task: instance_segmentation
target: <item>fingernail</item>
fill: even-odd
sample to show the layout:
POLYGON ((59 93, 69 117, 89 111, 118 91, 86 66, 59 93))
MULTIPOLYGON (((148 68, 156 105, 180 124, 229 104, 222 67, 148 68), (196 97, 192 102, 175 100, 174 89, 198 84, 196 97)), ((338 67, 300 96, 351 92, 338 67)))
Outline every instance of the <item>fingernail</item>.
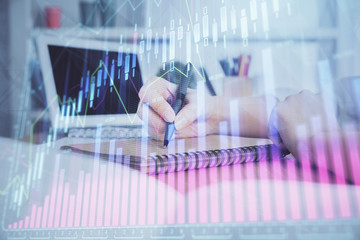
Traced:
POLYGON ((164 120, 167 122, 173 122, 175 117, 173 112, 169 111, 167 111, 164 115, 164 120))
POLYGON ((183 118, 179 119, 181 120, 176 120, 175 122, 175 126, 176 130, 180 130, 185 126, 186 122, 187 121, 183 118))

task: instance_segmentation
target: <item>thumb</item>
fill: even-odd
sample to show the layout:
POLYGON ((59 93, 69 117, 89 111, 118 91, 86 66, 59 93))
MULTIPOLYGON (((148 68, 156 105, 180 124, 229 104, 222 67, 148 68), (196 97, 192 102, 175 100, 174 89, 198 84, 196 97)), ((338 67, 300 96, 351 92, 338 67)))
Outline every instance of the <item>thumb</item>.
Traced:
POLYGON ((176 130, 180 130, 183 129, 188 126, 196 120, 197 120, 197 108, 195 104, 188 103, 190 104, 185 105, 176 116, 174 121, 176 130))

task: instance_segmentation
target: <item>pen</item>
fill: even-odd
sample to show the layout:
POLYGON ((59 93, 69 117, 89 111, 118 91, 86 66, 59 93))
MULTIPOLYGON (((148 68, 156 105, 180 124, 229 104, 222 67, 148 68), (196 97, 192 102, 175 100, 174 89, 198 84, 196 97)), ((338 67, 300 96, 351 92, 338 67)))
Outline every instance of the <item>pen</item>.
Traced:
POLYGON ((203 67, 202 70, 203 71, 206 85, 211 96, 216 96, 216 93, 212 84, 206 71, 203 67))
MULTIPOLYGON (((189 63, 184 66, 186 72, 187 70, 187 77, 184 77, 182 74, 176 94, 174 102, 172 106, 173 109, 176 115, 181 109, 185 100, 186 94, 190 79, 189 74, 191 71, 191 63, 190 65, 189 63)), ((172 123, 167 123, 166 129, 164 137, 164 142, 163 146, 165 149, 168 145, 171 139, 175 130, 175 126, 173 121, 172 123)))

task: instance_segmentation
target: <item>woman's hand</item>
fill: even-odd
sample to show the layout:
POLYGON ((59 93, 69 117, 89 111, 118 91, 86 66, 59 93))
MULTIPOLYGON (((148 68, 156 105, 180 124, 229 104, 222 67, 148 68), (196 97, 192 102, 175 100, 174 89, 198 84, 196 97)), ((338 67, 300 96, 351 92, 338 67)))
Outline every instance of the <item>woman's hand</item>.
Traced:
POLYGON ((334 173, 337 179, 345 178, 354 181, 356 174, 359 170, 357 164, 353 165, 354 161, 360 152, 360 132, 355 128, 341 129, 338 123, 336 114, 331 102, 327 102, 322 95, 314 94, 309 91, 303 91, 299 94, 288 97, 285 101, 278 103, 275 109, 275 113, 278 119, 277 128, 283 143, 299 162, 304 159, 303 157, 309 157, 312 162, 320 168, 326 168, 334 173))
POLYGON ((159 77, 153 77, 140 89, 139 93, 140 101, 138 113, 139 117, 144 120, 143 117, 143 110, 144 104, 149 104, 149 133, 154 139, 163 140, 166 126, 166 122, 174 122, 176 130, 176 137, 182 138, 189 137, 195 137, 200 135, 213 134, 218 132, 218 123, 220 120, 221 112, 218 106, 221 99, 216 97, 213 97, 205 93, 205 103, 200 105, 205 107, 204 109, 198 110, 198 98, 196 90, 192 89, 188 89, 185 101, 185 104, 176 116, 171 106, 176 94, 177 85, 159 77), (198 129, 200 124, 205 124, 206 132, 199 132, 198 129), (199 119, 205 120, 201 122, 199 119))
MULTIPOLYGON (((301 149, 300 145, 304 143, 311 144, 311 140, 313 137, 326 132, 339 131, 339 126, 337 122, 336 115, 332 108, 324 103, 323 97, 319 94, 315 94, 308 90, 304 90, 298 94, 287 97, 284 101, 278 103, 274 110, 276 115, 277 121, 275 124, 283 143, 288 150, 297 158, 299 157, 299 149, 301 149), (315 120, 317 120, 315 125, 315 120)), ((275 143, 276 139, 274 139, 275 143)))

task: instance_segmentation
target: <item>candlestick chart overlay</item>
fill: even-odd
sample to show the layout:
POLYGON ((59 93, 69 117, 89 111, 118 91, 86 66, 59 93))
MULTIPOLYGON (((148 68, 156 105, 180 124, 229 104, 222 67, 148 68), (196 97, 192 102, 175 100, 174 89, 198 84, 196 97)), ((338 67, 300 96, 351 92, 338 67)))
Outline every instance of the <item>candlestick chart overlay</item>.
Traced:
MULTIPOLYGON (((310 88, 325 92, 331 88, 329 82, 342 69, 333 67, 335 62, 353 56, 354 52, 336 52, 340 45, 334 44, 333 35, 338 33, 316 15, 311 6, 324 6, 322 2, 306 7, 293 0, 274 0, 158 1, 127 0, 118 2, 98 0, 94 2, 94 10, 104 13, 111 7, 112 16, 108 16, 107 23, 115 19, 121 27, 90 27, 80 23, 58 30, 34 30, 27 56, 29 63, 25 67, 25 79, 18 88, 16 112, 10 127, 13 134, 11 140, 0 137, 0 222, 1 226, 0 239, 342 239, 358 239, 360 235, 360 152, 358 135, 337 136, 327 145, 314 141, 304 143, 298 160, 271 145, 256 152, 244 151, 241 158, 233 149, 241 143, 225 137, 223 133, 246 132, 246 127, 238 124, 246 112, 238 113, 247 97, 265 96, 267 116, 271 113, 269 96, 276 95, 281 100, 286 99, 285 94, 294 92, 315 78, 320 81, 309 84, 310 88), (189 78, 193 74, 198 87, 188 92, 196 92, 196 132, 200 135, 219 128, 221 142, 215 150, 205 153, 209 143, 191 138, 197 147, 187 145, 188 139, 179 139, 167 149, 151 153, 151 130, 163 135, 161 117, 149 106, 165 99, 171 104, 173 93, 145 101, 138 92, 146 85, 145 93, 154 92, 156 84, 174 75, 189 78), (212 108, 207 86, 209 82, 213 83, 217 96, 231 100, 230 104, 217 112, 228 111, 228 118, 214 126, 202 125, 209 117, 204 114, 206 109, 212 108), (118 147, 119 139, 123 141, 139 140, 132 148, 142 156, 150 156, 160 162, 156 174, 147 173, 145 166, 134 166, 133 156, 124 154, 129 146, 118 147), (39 53, 36 39, 46 36, 60 39, 64 44, 49 44, 47 50, 53 78, 45 75, 39 64, 39 53), (194 162, 186 162, 188 171, 170 172, 171 162, 192 158, 194 162), (92 143, 95 151, 77 152, 63 146, 92 143), (312 30, 307 18, 317 19, 316 24, 325 28, 323 35, 312 30), (249 76, 233 74, 245 66, 237 63, 246 58, 249 76), (253 83, 247 95, 235 98, 242 90, 247 80, 253 83), (227 88, 225 84, 240 78, 239 89, 227 88), (88 47, 87 41, 103 43, 99 48, 88 47), (50 78, 54 82, 51 96, 47 95, 50 78), (127 124, 113 121, 119 116, 125 117, 127 124), (276 87, 282 77, 287 79, 280 90, 276 87), (199 159, 207 159, 207 164, 220 167, 204 167, 199 159), (72 47, 73 42, 84 42, 82 47, 72 47), (185 70, 177 66, 178 62, 189 65, 185 70), (314 159, 310 157, 310 148, 315 148, 314 159), (246 161, 246 157, 253 157, 256 161, 246 161), (109 48, 107 44, 116 45, 117 49, 109 48), (38 73, 40 82, 33 82, 38 73), (345 155, 350 167, 345 167, 345 155), (324 149, 330 145, 330 154, 324 149), (150 78, 154 84, 147 84, 150 78)), ((320 129, 326 124, 314 117, 308 129, 320 129)), ((328 9, 334 10, 336 6, 343 7, 339 1, 332 1, 328 9)), ((297 130, 298 135, 310 133, 302 125, 297 130)), ((359 130, 351 125, 346 125, 350 133, 359 130)), ((258 139, 255 145, 264 146, 264 140, 258 139)), ((72 21, 63 11, 63 21, 72 21)), ((333 24, 342 28, 345 23, 339 22, 333 24)), ((9 107, 0 99, 0 107, 9 107)))

